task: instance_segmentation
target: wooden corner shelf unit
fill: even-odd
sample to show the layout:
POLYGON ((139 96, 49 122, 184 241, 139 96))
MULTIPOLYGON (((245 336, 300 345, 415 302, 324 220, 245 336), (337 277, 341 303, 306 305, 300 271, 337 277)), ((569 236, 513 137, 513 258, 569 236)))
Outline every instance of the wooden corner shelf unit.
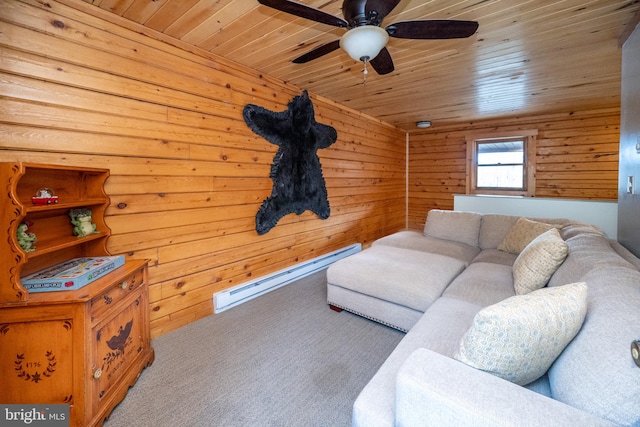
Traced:
POLYGON ((142 370, 154 361, 154 353, 150 340, 147 260, 126 260, 124 265, 77 290, 31 293, 21 284, 21 277, 74 258, 108 256, 106 244, 111 232, 104 220, 105 211, 110 203, 103 186, 110 173, 107 169, 59 166, 28 163, 0 163, 0 240, 4 242, 0 247, 0 349, 0 402, 10 404, 68 404, 70 408, 70 426, 100 426, 138 378, 142 370), (69 213, 72 208, 89 208, 98 233, 79 238, 74 235, 69 213), (26 253, 19 244, 17 237, 18 226, 23 223, 30 225, 28 231, 36 234, 35 250, 26 253), (31 198, 42 187, 53 188, 59 203, 45 205, 34 205, 31 198))

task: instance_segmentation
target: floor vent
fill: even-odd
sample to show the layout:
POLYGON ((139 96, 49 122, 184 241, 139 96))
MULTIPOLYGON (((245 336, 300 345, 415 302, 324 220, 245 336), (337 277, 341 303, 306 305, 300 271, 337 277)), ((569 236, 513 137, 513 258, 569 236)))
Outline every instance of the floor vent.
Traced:
POLYGON ((361 251, 361 244, 357 243, 290 267, 223 291, 218 292, 213 295, 215 313, 219 313, 268 292, 276 289, 324 268, 338 260, 361 251))

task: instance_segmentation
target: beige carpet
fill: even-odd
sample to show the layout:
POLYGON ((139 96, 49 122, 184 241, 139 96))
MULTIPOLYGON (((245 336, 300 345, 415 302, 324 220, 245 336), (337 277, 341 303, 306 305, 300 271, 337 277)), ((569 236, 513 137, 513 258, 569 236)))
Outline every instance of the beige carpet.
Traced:
POLYGON ((308 277, 221 313, 207 317, 152 341, 157 355, 154 364, 143 372, 137 383, 113 412, 104 427, 173 427, 210 426, 239 427, 263 426, 327 427, 351 425, 351 410, 355 398, 402 338, 402 333, 346 312, 337 313, 329 309, 326 303, 326 273, 322 271, 308 277))

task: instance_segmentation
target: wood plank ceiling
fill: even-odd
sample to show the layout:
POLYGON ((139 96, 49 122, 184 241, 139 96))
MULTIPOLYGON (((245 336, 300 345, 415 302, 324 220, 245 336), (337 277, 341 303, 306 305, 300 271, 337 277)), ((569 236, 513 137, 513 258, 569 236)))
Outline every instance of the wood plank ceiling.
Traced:
MULTIPOLYGON (((292 59, 320 45, 340 38, 345 30, 288 15, 258 4, 256 0, 84 0, 89 3, 186 43, 232 60, 410 131, 414 131, 417 120, 431 120, 434 126, 487 119, 579 110, 618 107, 620 100, 621 51, 619 41, 627 26, 633 26, 640 7, 640 0, 403 0, 385 19, 382 26, 399 21, 421 19, 458 19, 479 21, 479 31, 468 39, 444 40, 418 40, 390 39, 387 46, 395 64, 394 73, 379 76, 372 69, 363 85, 363 67, 340 49, 306 64, 292 64, 292 59)), ((298 0, 307 5, 341 17, 342 0, 298 0)))

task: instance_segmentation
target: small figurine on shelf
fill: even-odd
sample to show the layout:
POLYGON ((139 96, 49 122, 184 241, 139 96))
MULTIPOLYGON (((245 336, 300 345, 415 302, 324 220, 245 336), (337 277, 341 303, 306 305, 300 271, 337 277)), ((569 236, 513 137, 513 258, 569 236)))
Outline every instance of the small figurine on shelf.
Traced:
POLYGON ((32 198, 32 203, 36 205, 42 205, 57 204, 59 199, 57 195, 55 195, 54 190, 44 187, 46 188, 40 188, 32 198))
POLYGON ((17 237, 18 243, 22 249, 26 252, 31 252, 35 251, 35 243, 37 239, 35 234, 32 232, 28 232, 29 225, 24 222, 18 226, 17 231, 17 237))
POLYGON ((100 232, 96 230, 96 225, 92 223, 92 213, 90 209, 86 208, 77 208, 70 210, 69 214, 71 221, 74 226, 73 231, 74 235, 79 237, 83 237, 92 234, 96 234, 100 232))

